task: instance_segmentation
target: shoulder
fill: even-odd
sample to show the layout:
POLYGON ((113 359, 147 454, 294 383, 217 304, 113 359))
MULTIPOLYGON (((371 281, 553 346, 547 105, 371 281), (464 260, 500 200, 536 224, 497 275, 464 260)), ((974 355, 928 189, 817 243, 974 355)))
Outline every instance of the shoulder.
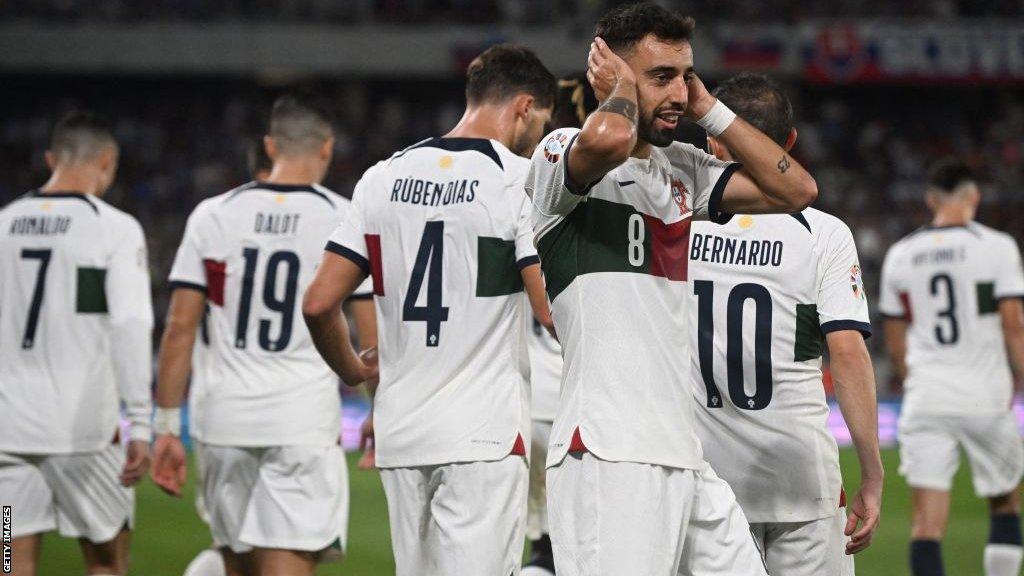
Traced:
POLYGON ((816 236, 828 238, 835 235, 852 238, 852 229, 841 219, 833 215, 814 208, 807 208, 797 214, 805 219, 809 225, 813 234, 816 236))
POLYGON ((332 205, 336 211, 342 212, 346 211, 351 202, 351 200, 341 195, 326 187, 319 184, 313 184, 312 188, 332 205))
POLYGON ((551 132, 542 139, 535 149, 531 159, 532 163, 544 162, 555 164, 559 162, 571 144, 580 132, 580 128, 560 128, 551 132))
POLYGON ((670 163, 674 166, 678 166, 688 164, 692 165, 696 160, 700 160, 714 158, 713 156, 691 144, 680 142, 673 142, 668 146, 654 149, 663 153, 670 163))
POLYGON ((1017 242, 1013 236, 1007 233, 990 227, 977 222, 973 222, 968 225, 968 229, 976 234, 981 238, 988 241, 1005 246, 1011 246, 1016 248, 1017 242))

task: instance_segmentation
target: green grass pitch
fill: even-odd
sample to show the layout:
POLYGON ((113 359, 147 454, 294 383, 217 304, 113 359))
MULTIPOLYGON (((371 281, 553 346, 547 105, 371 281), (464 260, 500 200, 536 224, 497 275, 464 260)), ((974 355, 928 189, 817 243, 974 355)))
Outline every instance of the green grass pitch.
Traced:
MULTIPOLYGON (((148 479, 137 492, 137 522, 132 544, 132 561, 130 574, 141 576, 180 576, 188 562, 210 542, 207 529, 195 514, 192 496, 194 485, 191 479, 184 496, 181 500, 166 497, 148 479)), ((393 574, 385 499, 377 473, 355 470, 355 458, 350 454, 351 512, 349 532, 349 556, 343 563, 324 565, 318 570, 317 575, 382 576, 393 574)), ((883 454, 887 475, 881 525, 870 548, 857 557, 858 573, 865 576, 903 576, 909 574, 907 566, 907 546, 909 535, 910 505, 908 489, 897 471, 898 459, 895 450, 885 450, 883 454)), ((950 527, 943 547, 947 574, 980 574, 983 548, 987 537, 988 525, 985 502, 975 498, 965 464, 956 478, 950 527)), ((84 574, 76 543, 50 534, 44 540, 41 576, 84 574)), ((850 450, 842 450, 841 455, 846 485, 851 494, 856 488, 858 472, 855 454, 850 450)))

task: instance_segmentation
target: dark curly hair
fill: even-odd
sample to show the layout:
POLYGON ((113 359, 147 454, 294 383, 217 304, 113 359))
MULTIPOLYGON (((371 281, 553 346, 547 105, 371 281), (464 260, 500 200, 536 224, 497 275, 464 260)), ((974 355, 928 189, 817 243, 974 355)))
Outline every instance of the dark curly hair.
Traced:
POLYGON ((695 25, 693 18, 671 11, 651 2, 644 1, 615 7, 604 15, 596 26, 595 35, 601 37, 612 50, 617 52, 628 51, 649 34, 662 41, 690 41, 695 25))
POLYGON ((466 75, 466 100, 470 105, 487 102, 501 102, 520 93, 526 93, 534 97, 536 105, 540 108, 552 108, 555 102, 556 80, 554 76, 531 50, 521 45, 501 44, 488 48, 469 65, 466 75))

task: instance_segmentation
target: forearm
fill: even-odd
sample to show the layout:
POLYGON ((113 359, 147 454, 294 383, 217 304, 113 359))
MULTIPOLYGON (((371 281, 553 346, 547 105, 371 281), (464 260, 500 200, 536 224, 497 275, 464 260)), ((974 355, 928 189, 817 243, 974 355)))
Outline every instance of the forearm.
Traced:
POLYGON ((892 367, 897 377, 901 381, 905 379, 907 375, 906 359, 906 326, 903 320, 885 320, 884 329, 886 342, 886 346, 892 367))
POLYGON ((1004 333, 1004 337, 1009 357, 1015 374, 1018 379, 1024 378, 1024 329, 1017 329, 1010 332, 1004 333))
MULTIPOLYGON (((760 201, 768 211, 779 212, 798 212, 813 202, 817 195, 817 186, 814 179, 801 164, 789 155, 786 151, 767 136, 742 119, 737 117, 717 138, 743 166, 743 171, 756 183, 763 197, 760 201)), ((732 211, 734 207, 726 205, 732 211)))
POLYGON ((178 408, 183 404, 191 369, 192 352, 196 336, 196 330, 186 327, 169 323, 165 329, 160 347, 160 354, 158 362, 158 380, 156 394, 157 407, 162 408, 178 408))
POLYGON ((620 80, 594 113, 588 117, 570 150, 569 163, 569 173, 574 182, 580 185, 585 185, 600 179, 605 174, 627 160, 637 144, 637 130, 638 110, 636 85, 633 81, 620 80))
POLYGON ((534 264, 524 268, 521 272, 521 274, 534 318, 543 326, 547 329, 553 328, 553 322, 551 318, 550 307, 548 302, 541 268, 539 264, 534 264))
POLYGON ((113 365, 120 396, 125 406, 125 413, 131 424, 130 439, 150 442, 152 435, 150 420, 152 409, 151 385, 152 381, 152 356, 151 323, 141 319, 133 320, 127 319, 112 325, 112 349, 117 351, 113 356, 113 365))
POLYGON ((317 349, 328 365, 347 385, 353 386, 359 384, 363 379, 364 367, 351 343, 347 321, 336 307, 324 313, 316 314, 308 314, 304 316, 313 341, 317 349))
POLYGON ((831 371, 840 408, 848 428, 860 462, 862 478, 868 479, 881 480, 884 474, 879 452, 878 433, 877 400, 874 375, 870 358, 865 347, 862 352, 856 351, 838 353, 831 356, 831 371))

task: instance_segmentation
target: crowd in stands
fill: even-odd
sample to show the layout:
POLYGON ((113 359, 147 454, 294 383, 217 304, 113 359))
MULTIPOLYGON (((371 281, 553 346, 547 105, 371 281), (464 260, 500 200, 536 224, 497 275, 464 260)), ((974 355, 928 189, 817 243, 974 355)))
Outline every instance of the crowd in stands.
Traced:
MULTIPOLYGON (((68 22, 217 21, 299 22, 348 24, 372 22, 418 24, 426 22, 443 23, 495 24, 499 23, 528 24, 560 22, 593 22, 609 5, 618 3, 610 0, 223 0, 6 0, 0 3, 0 20, 27 19, 68 22)), ((1003 17, 1024 15, 1024 4, 1017 0, 833 0, 826 2, 808 2, 804 0, 662 0, 661 4, 686 11, 702 21, 728 20, 790 22, 810 18, 879 17, 943 18, 948 17, 1003 17)))
MULTIPOLYGON (((891 243, 928 221, 923 202, 923 178, 931 161, 951 153, 965 158, 980 172, 985 198, 979 220, 1020 237, 1024 231, 1024 90, 1017 88, 830 88, 790 85, 797 111, 799 138, 794 153, 816 176, 821 192, 816 206, 843 218, 853 230, 859 248, 870 297, 874 298, 882 258, 891 243)), ((46 181, 43 156, 53 119, 77 105, 98 109, 116 121, 116 133, 121 146, 121 171, 107 199, 137 215, 148 233, 158 324, 166 309, 164 282, 189 212, 204 197, 223 192, 249 180, 244 160, 249 147, 260 141, 271 100, 282 89, 262 87, 249 80, 169 79, 55 79, 21 78, 2 83, 0 97, 10 104, 0 121, 0 205, 46 181)), ((443 133, 457 122, 461 101, 461 81, 359 81, 332 83, 324 87, 337 112, 335 159, 325 185, 347 196, 366 167, 423 138, 443 133)), ((875 338, 872 349, 881 352, 880 339, 875 338)))

